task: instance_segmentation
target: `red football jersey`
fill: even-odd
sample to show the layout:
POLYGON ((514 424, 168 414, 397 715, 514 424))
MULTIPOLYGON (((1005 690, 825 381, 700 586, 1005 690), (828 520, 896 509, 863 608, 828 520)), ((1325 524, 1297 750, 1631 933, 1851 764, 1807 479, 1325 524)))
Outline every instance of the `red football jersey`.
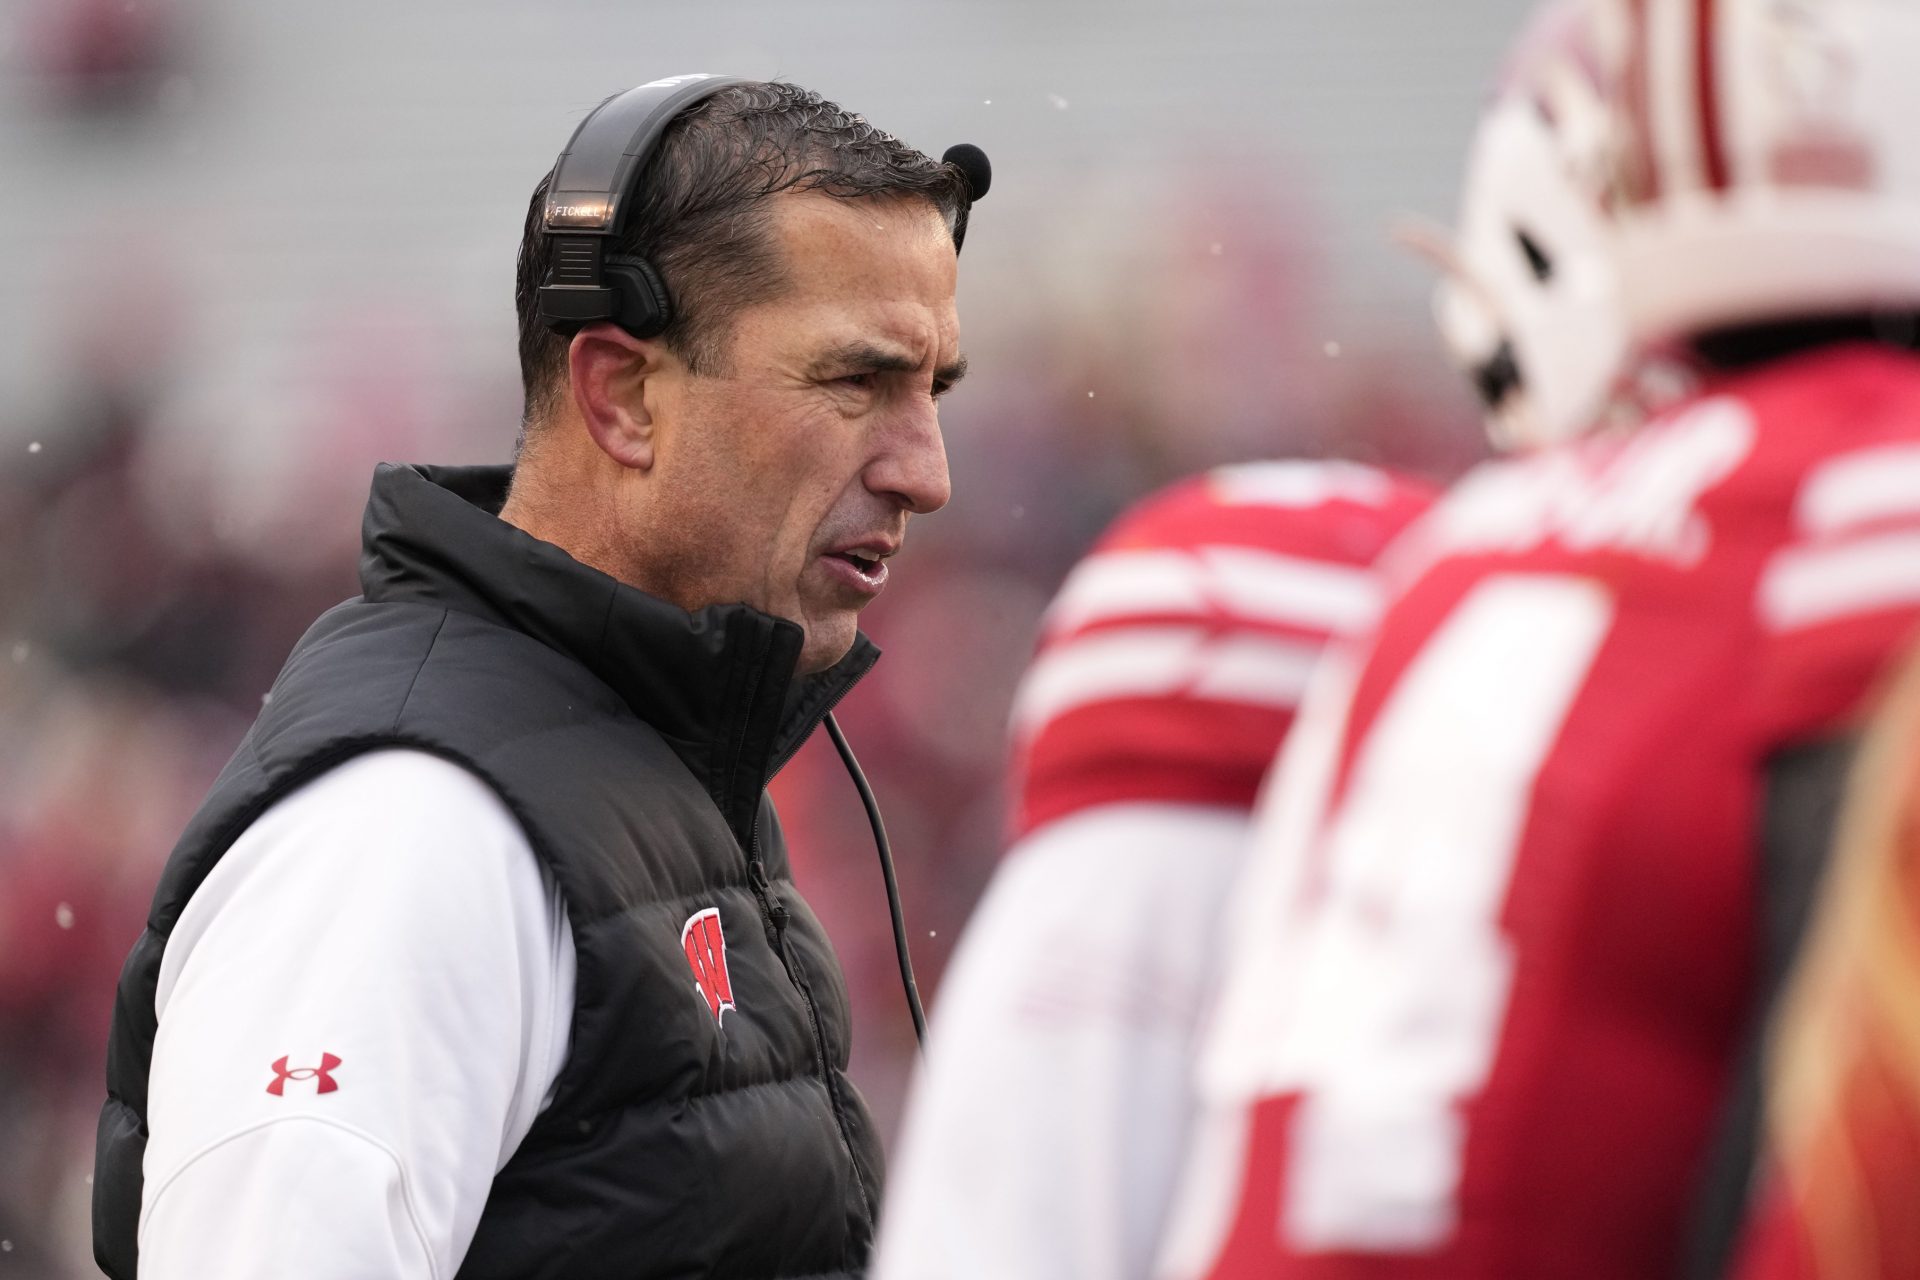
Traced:
POLYGON ((1046 616, 1037 655, 1015 699, 1014 719, 1015 836, 1087 807, 1129 800, 1223 805, 1249 809, 1327 640, 1369 629, 1380 611, 1380 587, 1371 568, 1384 546, 1430 505, 1434 495, 1428 486, 1349 462, 1285 461, 1223 467, 1164 489, 1120 517, 1066 580, 1046 616))
POLYGON ((1259 822, 1257 850, 1237 898, 1229 976, 1202 1061, 1203 1132, 1189 1167, 1165 1274, 1216 1278, 1529 1277, 1636 1280, 1673 1274, 1700 1166, 1751 1007, 1757 955, 1756 846, 1766 762, 1775 750, 1838 732, 1920 618, 1920 358, 1864 347, 1829 349, 1731 378, 1634 432, 1482 465, 1388 554, 1391 600, 1370 643, 1331 659, 1308 697, 1259 822))

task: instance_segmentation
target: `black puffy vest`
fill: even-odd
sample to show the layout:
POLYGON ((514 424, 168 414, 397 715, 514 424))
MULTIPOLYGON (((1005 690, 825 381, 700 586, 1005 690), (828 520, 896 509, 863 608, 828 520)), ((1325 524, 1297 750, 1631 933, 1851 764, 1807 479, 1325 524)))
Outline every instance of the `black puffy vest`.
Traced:
POLYGON ((792 886, 782 835, 764 786, 878 655, 866 640, 828 673, 794 679, 801 629, 739 605, 689 615, 603 575, 498 520, 508 469, 380 467, 363 526, 362 596, 326 613, 293 650, 257 720, 175 848, 118 986, 96 1160, 93 1227, 97 1261, 118 1280, 134 1277, 158 970, 167 936, 195 889, 241 832, 280 796, 351 756, 390 745, 423 749, 463 765, 500 794, 563 890, 579 965, 571 1046, 551 1103, 495 1181, 460 1277, 840 1277, 862 1272, 873 1235, 882 1161, 870 1118, 845 1073, 851 1033, 844 981, 823 929, 792 886), (718 908, 734 1005, 717 1021, 695 983, 681 931, 705 907, 718 908))

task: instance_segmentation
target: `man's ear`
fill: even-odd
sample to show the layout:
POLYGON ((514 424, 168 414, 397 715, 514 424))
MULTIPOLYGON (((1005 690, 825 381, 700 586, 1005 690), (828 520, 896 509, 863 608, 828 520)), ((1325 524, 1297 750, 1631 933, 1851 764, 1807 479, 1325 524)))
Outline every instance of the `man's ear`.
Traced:
POLYGON ((600 322, 585 326, 571 338, 568 354, 572 396, 590 437, 609 456, 626 467, 645 470, 653 466, 656 426, 650 406, 659 404, 658 395, 650 395, 649 382, 663 376, 670 357, 660 342, 637 338, 615 324, 600 322))

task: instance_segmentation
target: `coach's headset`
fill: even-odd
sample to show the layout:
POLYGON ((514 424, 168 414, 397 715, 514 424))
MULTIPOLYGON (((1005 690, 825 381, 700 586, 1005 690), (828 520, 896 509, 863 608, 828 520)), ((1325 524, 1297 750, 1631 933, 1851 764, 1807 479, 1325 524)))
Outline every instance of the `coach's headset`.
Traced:
MULTIPOLYGON (((656 269, 643 257, 606 251, 622 232, 639 174, 670 123, 687 109, 728 88, 749 81, 707 74, 690 74, 653 81, 606 99, 581 122, 556 162, 544 205, 542 232, 553 240, 553 267, 537 293, 538 314, 550 330, 568 336, 589 322, 610 321, 640 339, 657 336, 674 316, 673 299, 656 269)), ((874 794, 831 712, 824 718, 830 737, 859 792, 871 825, 884 875, 901 976, 918 1040, 924 1041, 925 1018, 914 977, 890 847, 874 794)), ((968 186, 952 232, 957 253, 964 240, 971 203, 986 195, 992 173, 985 153, 969 143, 947 149, 942 160, 960 169, 968 186)))

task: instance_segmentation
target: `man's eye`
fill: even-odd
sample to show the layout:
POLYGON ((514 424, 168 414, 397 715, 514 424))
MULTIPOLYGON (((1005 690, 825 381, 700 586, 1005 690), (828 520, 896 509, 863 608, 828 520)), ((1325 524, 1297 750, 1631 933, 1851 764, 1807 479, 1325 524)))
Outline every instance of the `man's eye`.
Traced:
POLYGON ((933 383, 932 394, 933 399, 939 399, 952 389, 953 383, 949 381, 937 380, 933 383))
POLYGON ((841 376, 834 381, 839 384, 864 389, 872 386, 877 376, 871 372, 861 372, 841 376))

